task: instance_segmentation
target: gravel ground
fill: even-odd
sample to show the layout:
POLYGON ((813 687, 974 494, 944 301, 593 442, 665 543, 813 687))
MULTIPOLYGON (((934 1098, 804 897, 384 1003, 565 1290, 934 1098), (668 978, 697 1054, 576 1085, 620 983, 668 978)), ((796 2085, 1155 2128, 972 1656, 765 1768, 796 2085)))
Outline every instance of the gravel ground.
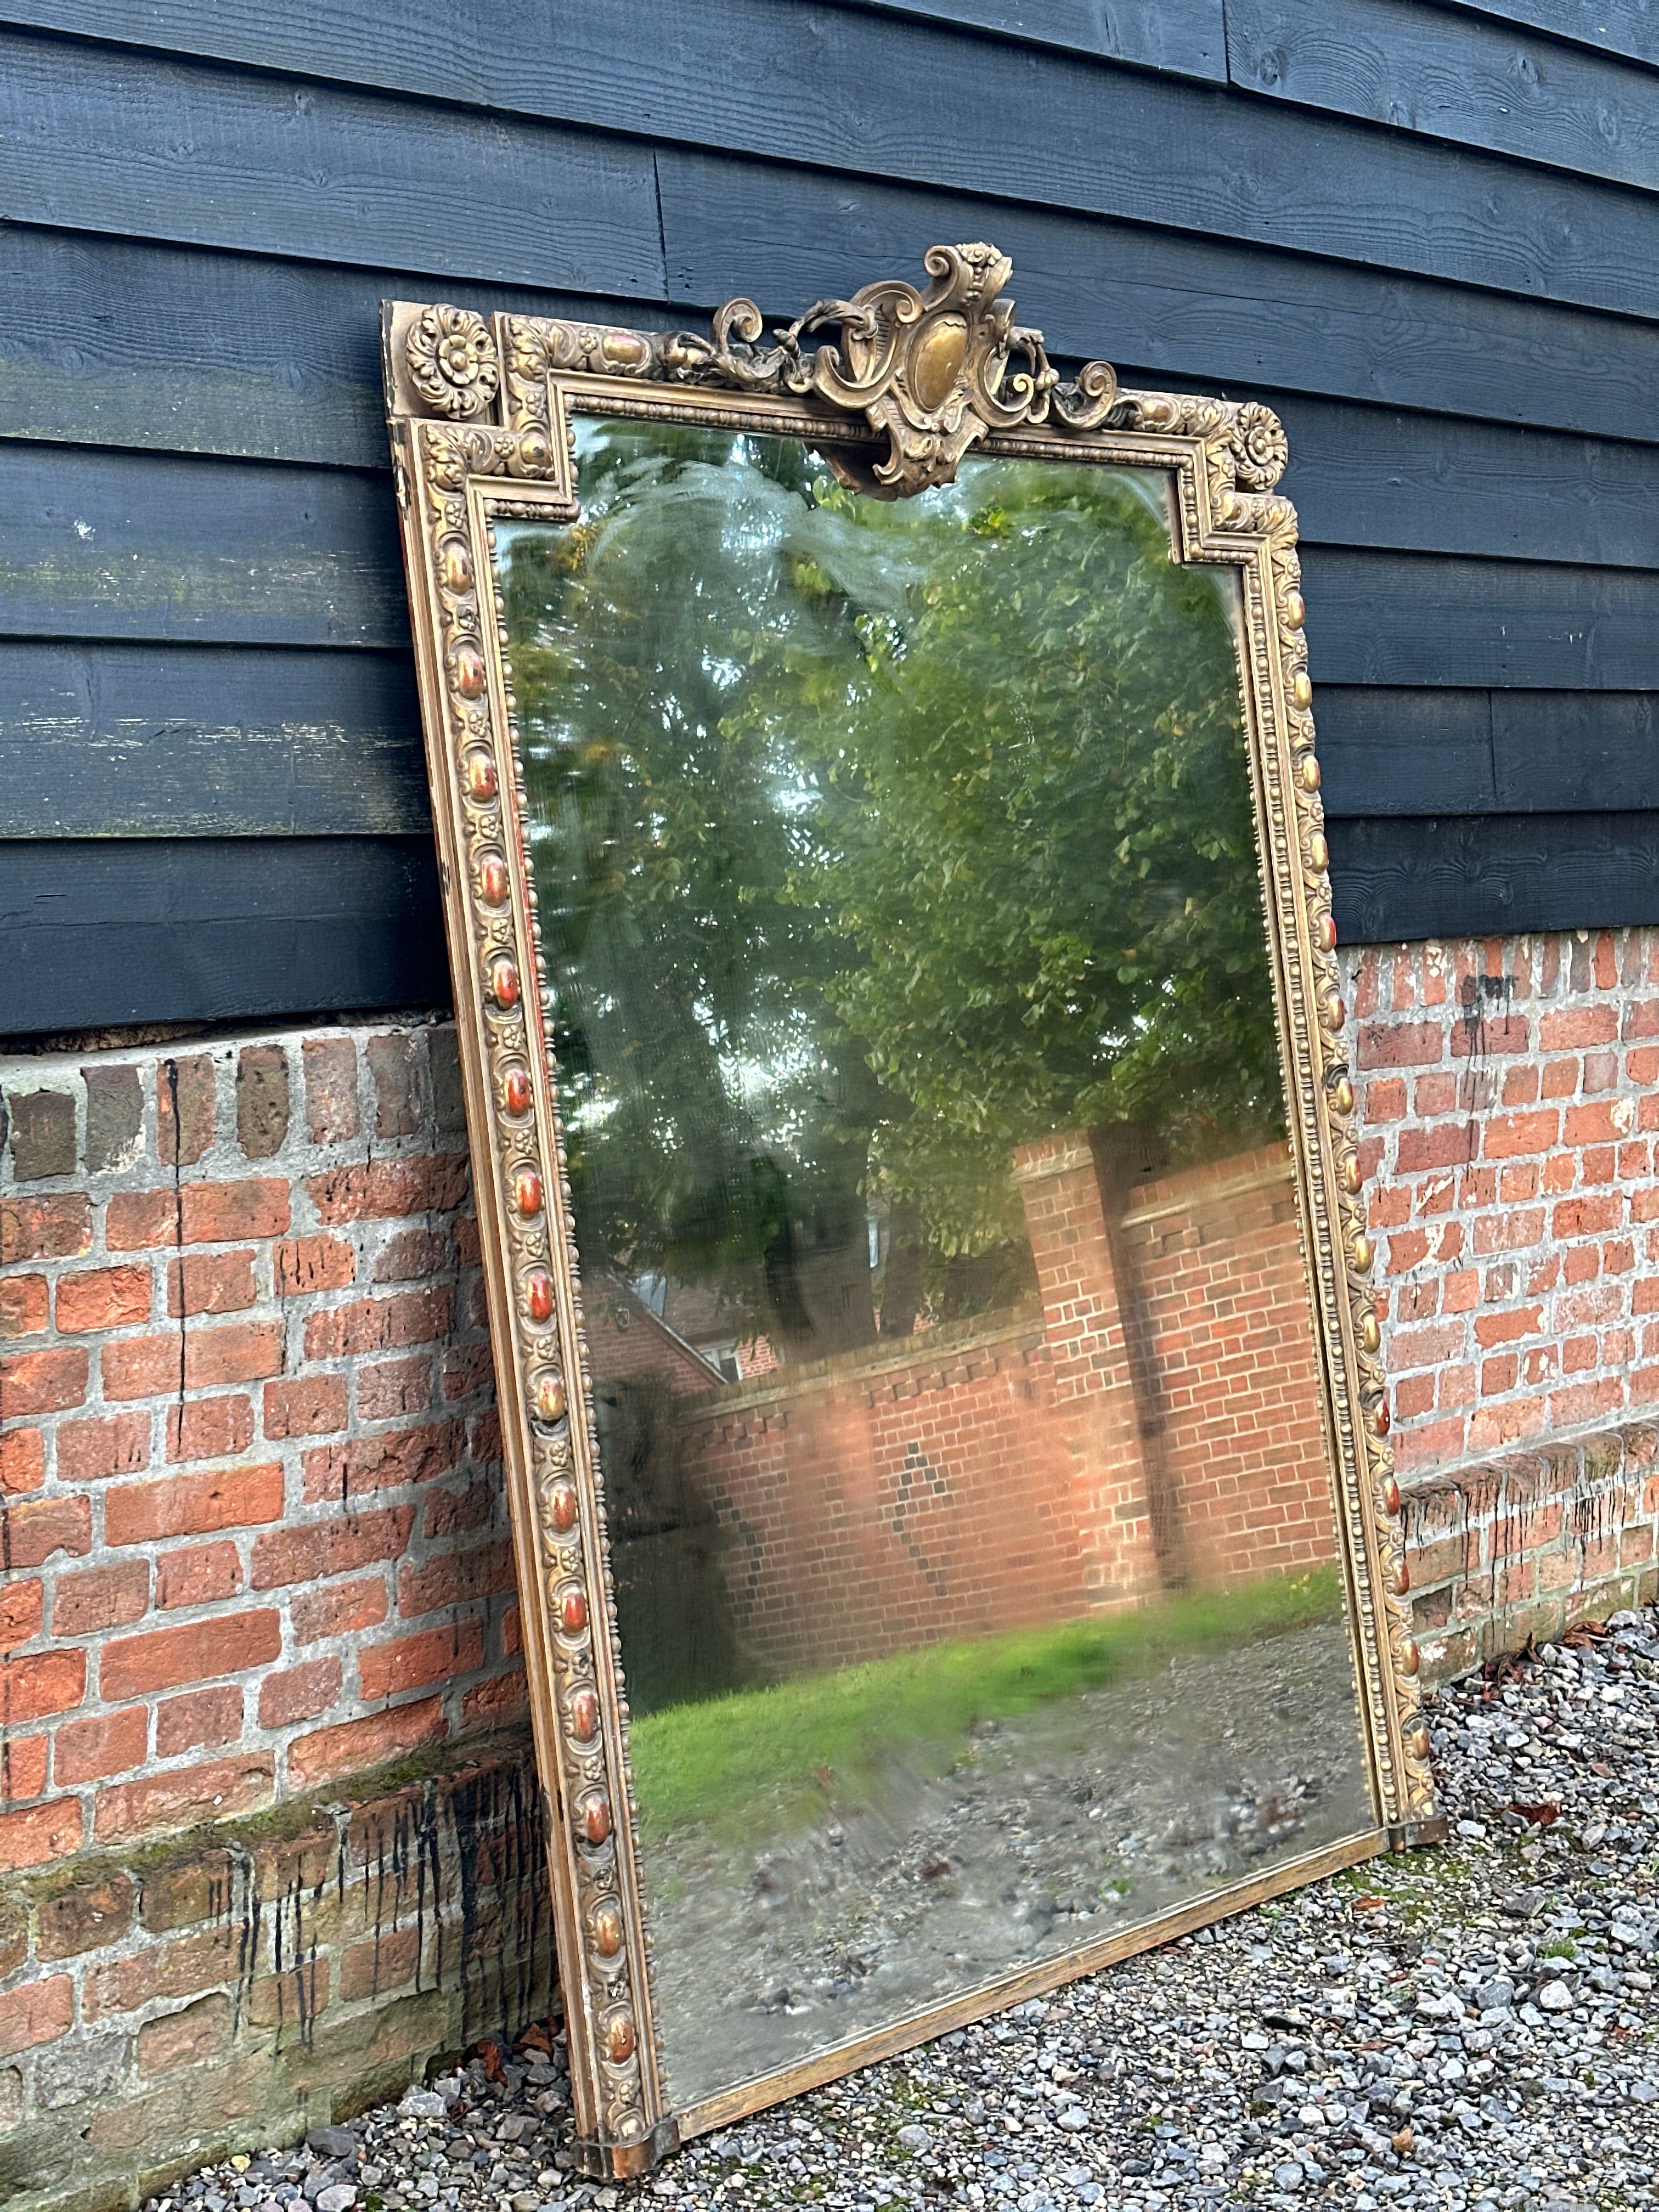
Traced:
POLYGON ((152 2202, 148 2212, 255 2212, 307 2199, 321 2212, 568 2212, 662 2200, 690 2211, 820 2203, 849 2212, 957 2202, 996 2212, 1206 2212, 1209 2207, 1449 2208, 1451 2212, 1659 2206, 1659 2006, 1654 1993, 1659 1891, 1659 1615, 1648 1610, 1441 1693, 1433 1713, 1452 1842, 1443 1850, 1373 1863, 695 2143, 636 2189, 579 2183, 570 2175, 566 2087, 556 2037, 501 2048, 343 2129, 318 2130, 303 2147, 213 2167, 152 2202))

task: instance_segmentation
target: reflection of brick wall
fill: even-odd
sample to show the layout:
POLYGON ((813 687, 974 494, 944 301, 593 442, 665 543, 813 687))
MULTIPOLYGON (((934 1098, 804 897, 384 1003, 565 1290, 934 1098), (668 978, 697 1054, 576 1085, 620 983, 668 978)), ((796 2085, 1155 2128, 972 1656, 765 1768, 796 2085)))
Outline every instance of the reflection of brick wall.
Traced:
POLYGON ((1042 1309, 1001 1314, 720 1391, 686 1410, 690 1462, 726 1525, 726 1569, 742 1635, 758 1658, 829 1666, 922 1642, 1078 1615, 1144 1596, 1176 1576, 1234 1581, 1328 1559, 1334 1547, 1314 1349, 1288 1162, 1276 1147, 1130 1188, 1112 1205, 1086 1138, 1075 1133, 1024 1150, 1015 1163, 1032 1237, 1042 1309))
POLYGON ((1138 1286, 1148 1371, 1153 1376, 1166 1475, 1178 1498, 1182 1540, 1198 1578, 1284 1572, 1333 1556, 1334 1546, 1319 1375, 1291 1172, 1281 1147, 1270 1147, 1158 1180, 1133 1189, 1119 1231, 1138 1286))

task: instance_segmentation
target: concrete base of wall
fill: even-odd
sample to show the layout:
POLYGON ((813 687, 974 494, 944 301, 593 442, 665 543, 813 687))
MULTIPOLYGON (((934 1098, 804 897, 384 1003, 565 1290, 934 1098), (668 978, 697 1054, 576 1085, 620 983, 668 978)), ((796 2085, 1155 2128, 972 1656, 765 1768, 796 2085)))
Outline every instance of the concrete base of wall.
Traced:
POLYGON ((0 1893, 0 2201, 19 2212, 130 2212, 174 2177, 216 2157, 297 2141, 307 2130, 396 2095, 436 2057, 547 2014, 556 1984, 538 1791, 527 1737, 428 1757, 422 1771, 391 1772, 177 1841, 77 1861, 0 1893))

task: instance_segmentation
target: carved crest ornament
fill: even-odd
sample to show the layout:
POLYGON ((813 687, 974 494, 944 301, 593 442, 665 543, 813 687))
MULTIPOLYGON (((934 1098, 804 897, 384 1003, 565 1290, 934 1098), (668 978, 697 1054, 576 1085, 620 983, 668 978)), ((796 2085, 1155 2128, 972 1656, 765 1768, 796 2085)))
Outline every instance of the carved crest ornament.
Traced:
MULTIPOLYGON (((496 516, 573 520, 578 513, 567 420, 574 410, 769 428, 811 440, 844 480, 875 496, 902 499, 950 482, 975 447, 1164 471, 1182 561, 1227 565, 1241 580, 1239 643, 1273 975, 1290 1091, 1292 1153, 1320 1350, 1333 1487, 1353 1623, 1355 1668, 1379 1825, 1366 1850, 1419 1839, 1437 1827, 1407 1599, 1340 975, 1336 958, 1293 513, 1274 489, 1287 457, 1276 416, 1267 407, 1195 396, 1121 392, 1103 361, 1064 380, 1004 289, 1010 262, 986 243, 934 246, 925 255, 927 284, 890 279, 824 301, 769 336, 756 304, 723 307, 707 333, 638 331, 503 313, 389 302, 385 313, 386 392, 405 544, 501 1414, 537 1753, 545 1798, 577 2131, 590 2170, 643 2172, 682 2133, 979 2015, 986 1992, 804 2065, 762 2098, 737 2094, 677 2113, 665 2100, 653 2018, 650 1952, 569 1198, 513 737, 512 672, 504 665, 490 532, 496 516)), ((997 2002, 1059 1983, 1171 1929, 1157 1922, 1030 1969, 997 2002)), ((1290 1885, 1281 1875, 1227 1893, 1225 1910, 1290 1885)))

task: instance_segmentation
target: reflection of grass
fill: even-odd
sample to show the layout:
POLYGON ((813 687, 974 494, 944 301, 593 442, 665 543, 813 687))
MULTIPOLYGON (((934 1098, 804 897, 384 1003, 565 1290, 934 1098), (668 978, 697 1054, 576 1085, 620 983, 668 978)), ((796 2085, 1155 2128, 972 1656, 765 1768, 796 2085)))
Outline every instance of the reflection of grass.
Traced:
POLYGON ((881 1765, 900 1755, 913 1770, 944 1773, 962 1756, 966 1732, 977 1723, 1010 1717, 1077 1692, 1149 1674, 1180 1651, 1217 1651, 1335 1616, 1342 1601, 1334 1565, 1285 1579, 1163 1600, 1137 1610, 975 1640, 947 1642, 865 1664, 658 1711, 631 1724, 631 1753, 642 1824, 648 1837, 699 1822, 732 1836, 786 1826, 827 1801, 856 1803, 881 1765))

